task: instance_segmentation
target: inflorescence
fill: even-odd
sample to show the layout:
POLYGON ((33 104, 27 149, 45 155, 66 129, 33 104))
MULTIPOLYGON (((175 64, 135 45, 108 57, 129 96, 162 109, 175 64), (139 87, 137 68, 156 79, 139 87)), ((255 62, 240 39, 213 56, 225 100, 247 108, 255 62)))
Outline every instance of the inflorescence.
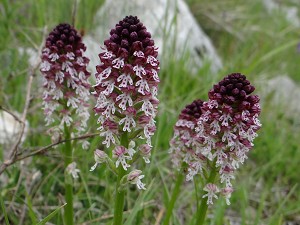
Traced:
POLYGON ((227 204, 230 204, 229 199, 233 190, 231 180, 234 179, 234 172, 245 160, 249 151, 253 146, 253 142, 261 125, 258 117, 260 113, 259 96, 251 94, 255 89, 245 77, 239 73, 235 73, 227 76, 209 91, 209 99, 206 103, 198 100, 187 106, 180 115, 179 119, 174 128, 174 136, 170 143, 172 156, 174 165, 179 168, 182 162, 186 162, 188 173, 187 171, 186 180, 192 180, 195 174, 200 174, 204 179, 213 170, 217 170, 219 175, 219 182, 208 183, 204 188, 207 193, 202 197, 208 197, 207 204, 213 204, 212 198, 218 198, 218 193, 225 197, 227 204))
POLYGON ((45 117, 46 125, 50 125, 56 121, 60 121, 59 128, 63 129, 65 125, 68 127, 73 126, 80 134, 86 129, 89 116, 89 106, 88 102, 90 93, 89 92, 90 85, 88 81, 90 74, 87 70, 87 65, 90 60, 82 55, 86 49, 85 45, 82 43, 82 39, 74 28, 68 24, 60 24, 53 29, 47 37, 45 46, 42 53, 42 61, 40 69, 43 75, 43 84, 44 88, 43 99, 43 106, 45 117))
POLYGON ((159 62, 157 59, 157 49, 154 45, 151 35, 137 17, 127 16, 114 27, 110 32, 110 38, 104 42, 103 52, 99 54, 100 63, 97 67, 95 90, 93 93, 97 100, 94 110, 99 116, 98 122, 101 126, 97 129, 100 131, 100 135, 106 139, 102 142, 108 147, 113 146, 113 157, 116 158, 116 166, 122 165, 125 171, 130 167, 128 161, 132 159, 135 154, 140 154, 144 159, 146 163, 149 163, 151 148, 151 139, 156 129, 154 117, 155 118, 157 111, 157 107, 159 102, 157 98, 157 86, 160 81, 158 76, 159 66, 159 62), (126 133, 131 140, 130 146, 121 146, 120 137, 126 133), (144 144, 140 145, 137 152, 134 148, 137 138, 145 140, 144 144))

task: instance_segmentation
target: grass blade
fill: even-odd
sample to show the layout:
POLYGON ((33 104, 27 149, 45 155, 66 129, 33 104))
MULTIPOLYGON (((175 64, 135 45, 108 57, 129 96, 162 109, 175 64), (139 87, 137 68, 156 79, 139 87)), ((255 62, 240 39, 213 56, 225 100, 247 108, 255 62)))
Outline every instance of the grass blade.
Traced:
POLYGON ((39 225, 45 225, 46 223, 47 222, 51 219, 65 206, 66 206, 67 203, 65 203, 65 204, 56 209, 46 217, 38 223, 36 224, 39 225))
POLYGON ((1 206, 4 216, 6 225, 10 225, 6 210, 5 209, 4 203, 1 193, 0 195, 0 200, 1 206))
POLYGON ((133 208, 126 221, 124 225, 132 225, 134 220, 135 219, 138 212, 142 209, 141 207, 142 203, 146 197, 146 196, 155 191, 157 190, 155 189, 157 188, 153 187, 154 181, 154 179, 149 186, 148 185, 147 190, 142 193, 141 193, 136 202, 134 207, 133 208))

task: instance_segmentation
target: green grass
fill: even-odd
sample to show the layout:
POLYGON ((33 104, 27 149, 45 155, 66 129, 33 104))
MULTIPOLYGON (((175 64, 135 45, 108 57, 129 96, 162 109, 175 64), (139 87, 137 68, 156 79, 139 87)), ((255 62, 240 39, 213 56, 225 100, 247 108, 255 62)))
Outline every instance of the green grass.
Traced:
MULTIPOLYGON (((300 55, 296 49, 300 34, 299 29, 288 23, 279 11, 270 15, 266 13, 262 1, 214 0, 188 1, 194 14, 207 34, 211 37, 223 61, 224 68, 216 74, 211 73, 207 64, 193 75, 185 65, 188 58, 187 54, 180 59, 168 58, 169 63, 161 65, 159 92, 160 105, 157 120, 157 131, 153 140, 154 146, 151 163, 144 171, 148 190, 144 192, 133 191, 127 192, 125 217, 129 224, 154 224, 162 208, 167 206, 169 195, 175 181, 174 172, 167 152, 174 125, 181 109, 197 97, 207 100, 207 93, 214 83, 229 73, 238 71, 246 74, 251 81, 258 84, 257 93, 261 93, 264 87, 259 81, 286 74, 300 83, 300 55)), ((261 118, 263 126, 246 163, 239 171, 234 185, 235 189, 229 207, 221 200, 217 201, 213 208, 209 210, 210 220, 208 224, 229 224, 229 218, 238 218, 241 223, 247 225, 272 224, 282 224, 286 221, 299 221, 300 209, 299 163, 300 155, 299 134, 300 130, 295 120, 287 117, 280 106, 276 107, 271 103, 271 98, 266 98, 263 104, 261 118)), ((35 48, 41 44, 45 26, 48 32, 60 22, 72 22, 72 12, 75 1, 60 0, 56 1, 35 0, 17 1, 1 0, 0 8, 0 104, 11 110, 21 112, 24 106, 24 98, 28 73, 28 56, 19 54, 17 47, 26 47, 35 48)), ((63 182, 63 162, 59 147, 46 153, 34 157, 9 168, 4 174, 8 179, 6 183, 1 183, 1 199, 0 224, 8 220, 13 224, 19 224, 21 210, 26 210, 23 224, 29 224, 49 217, 51 224, 62 224, 62 214, 59 208, 63 205, 62 198, 64 193, 63 182), (37 171, 41 171, 41 178, 33 180, 32 175, 37 171)), ((76 224, 111 224, 113 211, 115 177, 101 165, 93 172, 88 172, 94 162, 93 149, 103 149, 100 137, 90 138, 91 148, 88 152, 78 148, 75 152, 75 160, 81 172, 80 179, 75 182, 74 195, 76 224)), ((33 87, 33 94, 27 118, 31 128, 27 138, 22 147, 28 151, 39 146, 44 146, 50 143, 50 139, 46 134, 41 107, 39 79, 35 77, 33 87)), ((186 183, 181 192, 175 206, 174 225, 190 224, 196 211, 195 194, 192 183, 186 183)), ((94 21, 93 17, 103 1, 91 0, 78 1, 75 23, 76 28, 87 33, 100 21, 94 21)), ((96 131, 96 119, 93 115, 89 123, 91 133, 96 131)), ((7 148, 0 146, 1 156, 7 148)))

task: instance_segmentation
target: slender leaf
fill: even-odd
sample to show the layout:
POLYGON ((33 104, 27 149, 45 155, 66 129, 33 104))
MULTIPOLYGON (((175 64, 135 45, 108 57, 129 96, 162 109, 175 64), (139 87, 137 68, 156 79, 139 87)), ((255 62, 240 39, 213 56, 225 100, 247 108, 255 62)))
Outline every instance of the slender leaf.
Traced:
POLYGON ((42 220, 38 223, 36 224, 39 225, 44 225, 54 217, 64 206, 66 206, 67 203, 65 203, 65 204, 61 206, 56 209, 42 220))

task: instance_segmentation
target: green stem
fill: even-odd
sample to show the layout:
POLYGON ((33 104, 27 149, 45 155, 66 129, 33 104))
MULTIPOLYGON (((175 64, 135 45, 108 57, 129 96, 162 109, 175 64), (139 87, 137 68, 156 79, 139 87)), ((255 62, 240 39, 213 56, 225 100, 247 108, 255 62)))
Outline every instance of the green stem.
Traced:
MULTIPOLYGON (((73 219, 74 215, 73 208, 73 188, 72 183, 70 180, 69 174, 65 174, 65 199, 67 204, 64 209, 64 214, 65 224, 68 225, 73 225, 74 223, 73 219)), ((64 157, 64 161, 65 169, 71 162, 72 164, 72 147, 70 138, 71 138, 70 132, 69 128, 65 125, 64 126, 65 138, 67 141, 65 142, 64 157)))
MULTIPOLYGON (((126 174, 126 172, 123 168, 121 164, 120 166, 119 164, 118 173, 116 188, 115 192, 116 192, 115 204, 114 213, 114 218, 113 225, 122 225, 124 204, 125 196, 125 191, 123 188, 119 188, 121 187, 121 181, 122 177, 126 174)), ((125 147, 126 148, 128 148, 129 142, 127 134, 127 132, 125 132, 121 137, 121 145, 125 147)))
MULTIPOLYGON (((197 207, 197 214, 196 212, 197 218, 196 225, 203 225, 205 221, 207 211, 208 207, 207 201, 207 197, 203 198, 200 194, 199 198, 202 198, 201 202, 200 207, 197 207)), ((210 183, 214 183, 215 178, 217 174, 217 170, 215 166, 215 161, 211 167, 211 171, 208 179, 206 183, 206 184, 210 183)), ((198 199, 198 203, 200 200, 201 199, 198 199)))
POLYGON ((144 223, 141 222, 143 221, 144 209, 140 209, 142 210, 139 210, 137 214, 136 219, 135 225, 139 225, 144 223))
POLYGON ((195 191, 196 199, 197 207, 196 209, 198 212, 199 208, 199 189, 198 180, 198 176, 194 176, 193 179, 195 191))
POLYGON ((165 218, 163 225, 169 225, 169 223, 173 210, 174 206, 179 194, 181 185, 183 182, 185 176, 183 172, 183 171, 180 170, 177 175, 177 179, 173 191, 170 202, 169 202, 165 218))

